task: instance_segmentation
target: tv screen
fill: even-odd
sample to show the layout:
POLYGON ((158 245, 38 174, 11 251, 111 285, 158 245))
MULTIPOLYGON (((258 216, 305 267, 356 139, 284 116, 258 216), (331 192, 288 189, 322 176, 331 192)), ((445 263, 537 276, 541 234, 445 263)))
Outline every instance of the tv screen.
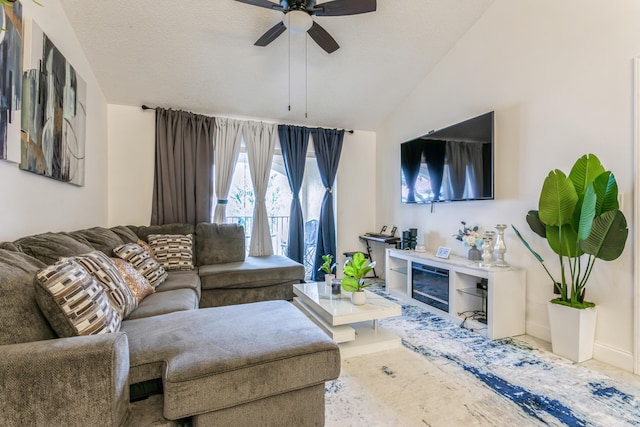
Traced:
POLYGON ((401 203, 426 203, 469 200, 490 200, 494 198, 493 144, 494 140, 494 113, 490 112, 427 134, 401 144, 401 203))

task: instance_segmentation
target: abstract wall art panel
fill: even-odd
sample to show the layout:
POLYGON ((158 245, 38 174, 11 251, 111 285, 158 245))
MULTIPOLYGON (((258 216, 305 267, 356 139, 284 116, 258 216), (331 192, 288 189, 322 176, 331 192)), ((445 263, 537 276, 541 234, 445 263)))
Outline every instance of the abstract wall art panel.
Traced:
POLYGON ((17 164, 20 160, 20 134, 22 83, 22 51, 23 45, 22 22, 22 6, 18 1, 10 5, 0 5, 0 54, 0 159, 13 161, 17 164))
POLYGON ((52 42, 32 20, 24 20, 25 42, 22 117, 21 169, 80 186, 84 185, 85 155, 86 99, 86 84, 76 71, 52 42))

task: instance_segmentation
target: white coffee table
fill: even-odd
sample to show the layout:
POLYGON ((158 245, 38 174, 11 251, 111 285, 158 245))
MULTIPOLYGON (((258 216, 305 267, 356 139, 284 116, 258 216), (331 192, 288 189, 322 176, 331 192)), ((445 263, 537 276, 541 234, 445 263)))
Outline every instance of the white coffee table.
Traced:
POLYGON ((401 343, 401 338, 378 326, 378 319, 401 315, 401 306, 369 291, 365 291, 367 295, 367 303, 358 307, 350 301, 350 294, 333 295, 330 288, 326 286, 324 282, 312 282, 294 285, 294 304, 319 326, 340 345, 342 357, 349 357, 398 347, 401 343))

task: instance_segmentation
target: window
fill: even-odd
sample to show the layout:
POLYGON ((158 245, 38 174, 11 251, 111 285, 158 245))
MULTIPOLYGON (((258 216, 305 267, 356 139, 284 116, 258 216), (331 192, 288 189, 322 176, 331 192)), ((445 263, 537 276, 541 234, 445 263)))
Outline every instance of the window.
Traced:
MULTIPOLYGON (((274 252, 276 254, 286 255, 289 226, 290 207, 292 196, 287 178, 282 155, 278 148, 273 159, 270 177, 266 195, 266 204, 274 252)), ((300 198, 305 226, 305 254, 304 261, 306 276, 310 277, 315 255, 316 231, 324 190, 320 177, 314 153, 310 142, 306 162, 303 183, 300 193, 300 198)), ((239 156, 234 173, 228 197, 227 212, 227 223, 238 223, 244 226, 246 241, 246 249, 249 250, 252 227, 252 221, 255 198, 246 149, 239 156)))

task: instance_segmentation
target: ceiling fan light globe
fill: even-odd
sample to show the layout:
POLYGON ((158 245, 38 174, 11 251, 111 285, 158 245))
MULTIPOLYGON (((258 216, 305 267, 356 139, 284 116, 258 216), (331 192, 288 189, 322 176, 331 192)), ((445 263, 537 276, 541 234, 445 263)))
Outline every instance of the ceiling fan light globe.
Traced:
POLYGON ((303 34, 307 32, 313 25, 313 20, 311 16, 307 12, 299 10, 294 10, 285 14, 283 21, 288 30, 294 34, 303 34))

